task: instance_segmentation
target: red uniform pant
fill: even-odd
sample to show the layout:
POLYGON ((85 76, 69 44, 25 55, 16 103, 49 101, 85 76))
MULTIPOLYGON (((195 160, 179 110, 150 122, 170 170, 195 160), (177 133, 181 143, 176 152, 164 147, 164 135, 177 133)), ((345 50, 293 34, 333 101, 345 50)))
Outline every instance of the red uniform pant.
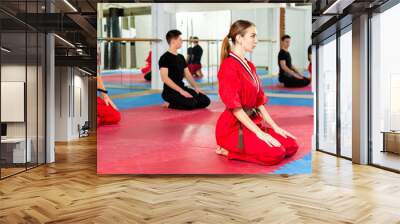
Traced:
POLYGON ((229 151, 228 156, 229 159, 242 160, 250 162, 257 163, 263 165, 272 165, 279 164, 282 160, 295 154, 298 149, 298 145, 296 141, 292 138, 288 136, 286 138, 276 133, 272 128, 268 128, 263 130, 269 134, 281 143, 281 147, 272 147, 267 144, 262 140, 258 138, 255 134, 248 130, 247 131, 246 135, 244 139, 244 148, 243 152, 229 151))
POLYGON ((119 122, 121 118, 120 112, 117 110, 116 110, 110 105, 107 106, 102 98, 98 97, 97 98, 97 123, 98 125, 105 124, 114 124, 119 122))
POLYGON ((201 64, 189 64, 188 66, 189 70, 192 75, 195 74, 196 74, 197 71, 201 69, 202 65, 201 67, 201 64))
POLYGON ((141 68, 141 70, 142 74, 146 74, 150 72, 151 72, 151 64, 147 64, 145 67, 141 68))

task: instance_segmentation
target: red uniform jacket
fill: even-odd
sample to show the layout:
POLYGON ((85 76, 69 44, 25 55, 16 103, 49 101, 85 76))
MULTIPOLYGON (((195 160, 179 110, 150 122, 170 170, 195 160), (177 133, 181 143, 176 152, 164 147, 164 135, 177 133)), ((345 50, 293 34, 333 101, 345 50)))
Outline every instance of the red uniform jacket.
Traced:
MULTIPOLYGON (((266 97, 262 88, 260 79, 256 74, 256 68, 250 61, 246 60, 247 63, 240 63, 240 58, 232 52, 230 52, 230 56, 223 61, 218 72, 219 88, 219 94, 221 99, 226 106, 226 108, 218 120, 216 127, 216 139, 218 144, 224 148, 235 151, 239 150, 237 146, 238 142, 238 132, 240 123, 233 114, 232 109, 237 108, 254 108, 267 103, 268 98, 266 97)), ((260 114, 252 120, 258 125, 261 125, 262 118, 260 114)))

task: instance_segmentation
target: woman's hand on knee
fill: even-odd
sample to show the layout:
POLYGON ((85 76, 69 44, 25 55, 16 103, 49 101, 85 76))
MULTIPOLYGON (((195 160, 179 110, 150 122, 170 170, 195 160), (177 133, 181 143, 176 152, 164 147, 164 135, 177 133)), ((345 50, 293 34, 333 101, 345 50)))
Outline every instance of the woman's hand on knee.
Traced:
POLYGON ((259 139, 263 140, 268 145, 271 147, 280 147, 281 145, 281 143, 270 135, 262 131, 261 131, 256 134, 256 135, 259 139))
POLYGON ((285 138, 289 137, 288 136, 294 139, 296 139, 296 137, 287 131, 279 127, 275 127, 273 128, 276 133, 284 137, 285 138))
POLYGON ((118 109, 111 99, 107 94, 103 94, 103 99, 106 105, 106 106, 110 106, 109 105, 115 109, 115 110, 119 110, 118 109))

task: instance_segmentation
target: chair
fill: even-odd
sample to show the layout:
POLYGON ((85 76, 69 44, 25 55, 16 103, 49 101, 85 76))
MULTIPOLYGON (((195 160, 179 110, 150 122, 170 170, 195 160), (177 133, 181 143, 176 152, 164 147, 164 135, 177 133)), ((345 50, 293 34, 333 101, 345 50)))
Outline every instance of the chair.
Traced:
POLYGON ((90 126, 89 121, 85 121, 85 122, 81 127, 78 123, 78 128, 79 138, 83 137, 87 137, 89 134, 90 126))

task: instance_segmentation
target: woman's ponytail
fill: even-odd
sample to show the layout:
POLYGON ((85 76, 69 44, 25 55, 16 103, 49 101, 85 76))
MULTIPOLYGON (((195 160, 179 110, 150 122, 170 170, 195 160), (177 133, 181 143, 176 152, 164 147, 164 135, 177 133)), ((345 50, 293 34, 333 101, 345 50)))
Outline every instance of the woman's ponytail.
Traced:
POLYGON ((244 20, 236 20, 231 26, 229 32, 229 34, 224 38, 221 49, 221 64, 225 58, 226 59, 229 55, 231 48, 229 41, 230 38, 232 42, 235 46, 235 39, 237 35, 239 35, 244 36, 246 32, 247 29, 252 26, 256 26, 252 22, 244 20))
POLYGON ((230 45, 228 36, 226 36, 223 41, 221 49, 221 62, 220 60, 221 64, 225 58, 227 58, 231 49, 230 50, 230 45))

